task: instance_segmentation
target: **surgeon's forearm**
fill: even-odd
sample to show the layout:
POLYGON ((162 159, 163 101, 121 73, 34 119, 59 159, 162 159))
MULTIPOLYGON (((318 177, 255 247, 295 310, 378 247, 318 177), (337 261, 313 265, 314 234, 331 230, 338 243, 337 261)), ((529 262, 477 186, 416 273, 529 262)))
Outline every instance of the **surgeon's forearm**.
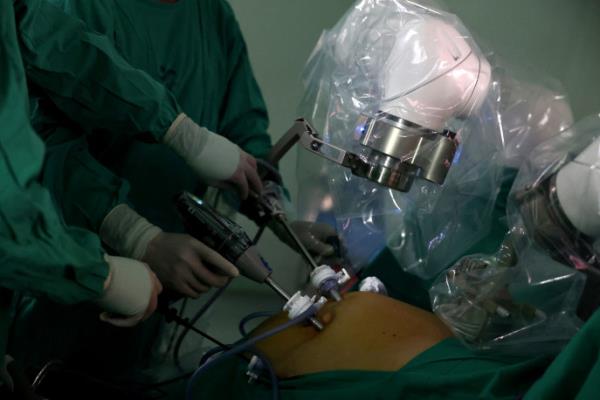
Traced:
POLYGON ((92 31, 80 20, 67 14, 45 0, 14 0, 22 53, 29 79, 44 89, 56 105, 72 119, 84 126, 100 128, 132 135, 145 134, 151 140, 160 141, 180 111, 174 96, 161 84, 139 69, 134 68, 125 61, 106 37, 92 31))
POLYGON ((122 178, 113 173, 90 154, 85 138, 80 138, 79 140, 58 145, 59 151, 54 151, 54 146, 49 146, 44 165, 45 172, 42 176, 42 184, 49 189, 53 196, 55 204, 60 205, 63 219, 67 225, 80 227, 97 233, 105 216, 117 205, 126 202, 129 189, 129 184, 122 178))
MULTIPOLYGON (((40 237, 32 235, 23 244, 15 243, 13 239, 0 235, 0 259, 2 263, 0 278, 3 287, 27 293, 35 296, 46 297, 58 303, 72 304, 95 299, 101 296, 108 273, 108 267, 99 248, 97 252, 86 250, 65 231, 61 234, 54 232, 47 237, 45 233, 40 237)), ((80 231, 75 233, 80 235, 80 240, 87 240, 88 233, 80 231)))

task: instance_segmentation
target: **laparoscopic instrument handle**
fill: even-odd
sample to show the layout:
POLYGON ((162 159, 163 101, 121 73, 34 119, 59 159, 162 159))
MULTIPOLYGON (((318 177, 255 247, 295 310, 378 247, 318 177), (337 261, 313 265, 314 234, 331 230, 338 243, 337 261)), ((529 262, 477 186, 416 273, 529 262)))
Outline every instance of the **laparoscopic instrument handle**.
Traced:
POLYGON ((272 271, 262 259, 252 241, 241 227, 226 217, 219 214, 200 199, 189 193, 184 192, 175 201, 187 232, 192 236, 210 247, 236 266, 242 275, 258 283, 264 283, 265 279, 270 276, 272 271))
MULTIPOLYGON (((271 279, 271 270, 261 257, 253 243, 241 227, 226 217, 219 214, 201 200, 189 193, 183 193, 178 198, 176 204, 188 233, 216 251, 235 265, 242 275, 258 283, 265 283, 270 287, 287 302, 290 296, 271 279)), ((312 323, 319 330, 324 328, 314 317, 312 323)), ((296 242, 299 240, 294 235, 296 242)), ((288 224, 287 228, 291 230, 288 224)))

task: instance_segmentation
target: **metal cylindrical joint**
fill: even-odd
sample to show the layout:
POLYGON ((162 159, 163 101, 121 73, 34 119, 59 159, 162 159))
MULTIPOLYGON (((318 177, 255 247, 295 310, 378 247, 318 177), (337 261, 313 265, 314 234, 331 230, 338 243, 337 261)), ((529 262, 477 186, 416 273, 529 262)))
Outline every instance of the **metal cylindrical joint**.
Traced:
POLYGON ((415 176, 425 179, 438 184, 443 184, 450 168, 458 145, 455 134, 449 131, 439 132, 428 129, 408 121, 380 111, 372 118, 364 118, 359 122, 362 135, 359 142, 369 150, 366 161, 369 166, 364 166, 359 170, 368 178, 386 186, 398 185, 398 190, 408 191, 415 176))

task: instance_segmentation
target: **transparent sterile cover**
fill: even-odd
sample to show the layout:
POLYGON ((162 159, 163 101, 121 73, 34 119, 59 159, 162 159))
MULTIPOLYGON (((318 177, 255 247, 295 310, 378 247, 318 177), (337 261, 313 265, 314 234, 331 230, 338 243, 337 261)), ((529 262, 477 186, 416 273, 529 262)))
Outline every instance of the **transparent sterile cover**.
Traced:
MULTIPOLYGON (((521 356, 558 352, 577 331, 582 323, 575 313, 585 279, 582 274, 553 259, 547 254, 538 250, 535 246, 513 243, 519 238, 509 236, 497 253, 492 255, 476 254, 464 257, 440 276, 430 290, 433 311, 443 320, 456 336, 475 349, 517 354, 521 356)), ((517 236, 523 233, 512 233, 517 236)))
POLYGON ((599 260, 600 214, 600 116, 594 115, 579 122, 561 134, 543 143, 534 149, 520 170, 511 191, 508 217, 512 226, 519 227, 524 233, 525 239, 555 260, 582 272, 588 278, 577 313, 586 320, 600 304, 600 264, 599 260))
POLYGON ((430 293, 434 311, 448 324, 458 337, 478 348, 520 352, 527 351, 558 351, 577 330, 582 320, 589 318, 600 307, 600 272, 598 240, 600 236, 600 199, 598 189, 600 185, 600 115, 593 115, 541 143, 530 151, 528 157, 522 164, 509 195, 507 217, 511 230, 500 251, 493 255, 473 255, 465 257, 441 276, 431 288, 430 293))
POLYGON ((512 69, 498 65, 491 52, 484 55, 458 18, 452 14, 410 1, 394 0, 363 0, 357 2, 332 29, 323 33, 306 66, 304 74, 305 93, 299 111, 313 126, 323 141, 356 154, 368 170, 357 173, 300 149, 298 161, 299 215, 308 220, 328 219, 335 221, 354 267, 362 268, 386 247, 390 249, 403 269, 428 279, 451 265, 488 234, 501 188, 508 183, 506 169, 517 168, 523 157, 541 138, 558 132, 573 121, 569 107, 560 91, 540 80, 525 80, 512 74, 512 69))

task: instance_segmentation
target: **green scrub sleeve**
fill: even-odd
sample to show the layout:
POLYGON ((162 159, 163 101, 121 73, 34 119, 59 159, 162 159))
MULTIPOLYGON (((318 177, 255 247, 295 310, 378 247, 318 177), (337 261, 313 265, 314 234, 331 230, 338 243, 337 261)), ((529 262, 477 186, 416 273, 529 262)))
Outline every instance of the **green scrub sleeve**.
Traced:
POLYGON ((79 19, 68 15, 46 0, 14 0, 21 50, 28 77, 32 82, 43 89, 57 107, 83 127, 100 128, 126 135, 142 135, 150 140, 160 141, 180 111, 174 96, 162 85, 141 70, 134 68, 122 58, 107 37, 91 30, 79 19))
POLYGON ((39 296, 47 297, 57 302, 72 303, 94 299, 101 295, 108 270, 98 238, 89 232, 64 226, 53 205, 48 191, 36 182, 36 177, 40 170, 44 153, 43 143, 30 126, 28 117, 26 81, 18 45, 14 14, 11 2, 0 2, 0 207, 0 286, 5 289, 22 291, 39 296))
MULTIPOLYGON (((85 230, 65 227, 57 216, 47 190, 33 182, 25 189, 11 185, 10 193, 4 193, 0 198, 2 205, 0 213, 0 280, 2 287, 31 294, 38 297, 46 297, 58 303, 74 303, 96 299, 103 293, 103 285, 109 272, 103 256, 98 237, 85 230)), ((2 164, 0 171, 3 181, 7 177, 6 170, 2 164)))
POLYGON ((93 157, 89 151, 85 136, 77 135, 68 128, 62 127, 55 131, 46 143, 48 147, 43 172, 41 176, 43 185, 51 192, 55 203, 62 211, 63 217, 66 224, 86 229, 98 233, 104 217, 116 206, 128 202, 129 185, 127 181, 116 175, 93 157), (56 143, 58 138, 61 143, 56 143))
POLYGON ((270 137, 267 132, 269 121, 265 103, 258 85, 254 76, 248 56, 246 45, 232 9, 226 1, 219 1, 221 17, 217 19, 223 21, 222 28, 226 43, 229 43, 228 61, 228 86, 220 111, 219 126, 217 132, 237 144, 247 152, 258 158, 267 158, 272 146, 270 137))

